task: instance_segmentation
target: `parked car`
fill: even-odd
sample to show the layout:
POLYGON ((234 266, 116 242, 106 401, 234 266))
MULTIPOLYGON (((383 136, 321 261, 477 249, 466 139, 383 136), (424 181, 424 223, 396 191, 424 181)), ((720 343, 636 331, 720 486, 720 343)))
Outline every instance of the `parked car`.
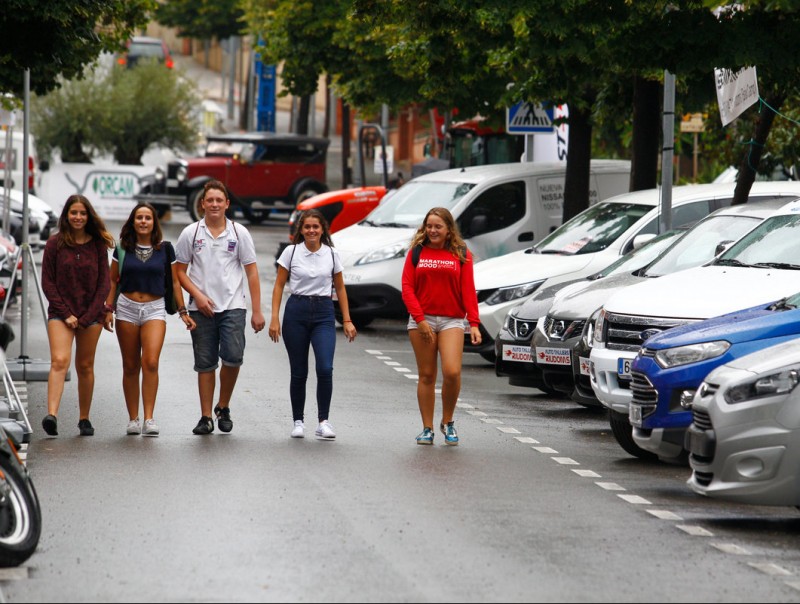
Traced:
POLYGON ((794 339, 738 358, 714 369, 700 386, 692 403, 693 420, 686 437, 686 448, 690 451, 689 461, 693 472, 687 484, 693 491, 701 495, 749 504, 783 506, 800 506, 800 417, 797 412, 800 407, 800 392, 797 388, 800 375, 800 339, 794 339))
MULTIPOLYGON (((541 374, 539 378, 549 387, 568 394, 579 404, 600 405, 593 391, 589 377, 589 350, 579 351, 575 348, 583 342, 589 343, 581 334, 587 319, 615 293, 631 285, 706 263, 720 251, 720 245, 730 244, 784 205, 786 201, 780 200, 754 201, 747 204, 721 208, 690 228, 680 240, 675 242, 648 266, 612 276, 600 282, 583 282, 564 291, 553 304, 540 328, 535 331, 532 342, 534 366, 531 372, 541 374)), ((620 436, 627 443, 631 440, 630 429, 626 427, 626 434, 620 436)))
MULTIPOLYGON (((39 246, 43 247, 49 237, 57 230, 58 218, 50 205, 39 197, 29 194, 28 199, 29 223, 29 235, 37 234, 37 237, 29 237, 28 243, 35 247, 39 246), (35 230, 30 227, 35 222, 39 227, 35 230)), ((9 190, 8 194, 11 202, 10 206, 13 216, 10 230, 21 243, 22 236, 23 192, 19 190, 9 190)), ((3 201, 5 198, 5 190, 0 186, 0 227, 2 223, 3 201)))
POLYGON ((127 68, 132 68, 136 66, 139 61, 150 60, 157 61, 170 69, 174 67, 174 63, 169 50, 165 42, 159 38, 143 36, 135 36, 125 44, 127 48, 125 52, 118 55, 116 60, 118 64, 127 68))
MULTIPOLYGON (((631 384, 632 398, 629 410, 629 420, 633 428, 633 438, 638 446, 666 460, 683 458, 685 452, 684 441, 686 431, 692 421, 691 402, 700 384, 713 369, 737 358, 800 336, 800 293, 770 304, 758 306, 676 328, 649 338, 633 362, 631 368, 632 380, 631 384)), ((794 270, 800 271, 800 254, 794 270)))
MULTIPOLYGON (((739 309, 768 303, 800 289, 800 249, 797 245, 796 229, 800 224, 800 200, 790 203, 762 222, 712 261, 703 266, 692 268, 630 286, 610 297, 604 305, 595 325, 590 359, 592 388, 600 401, 611 410, 610 420, 614 434, 622 448, 634 455, 643 450, 633 441, 626 442, 624 436, 628 429, 629 404, 631 400, 631 364, 645 341, 661 331, 735 311, 739 309)), ((769 186, 788 185, 792 183, 762 183, 769 186)))
MULTIPOLYGON (((465 340, 465 351, 478 353, 494 362, 494 340, 501 328, 505 317, 510 309, 523 303, 539 288, 580 279, 594 273, 633 249, 635 238, 659 232, 660 189, 652 189, 619 195, 590 207, 569 221, 532 248, 498 257, 475 264, 475 284, 478 294, 482 341, 477 347, 465 340)), ((690 185, 674 189, 672 201, 672 223, 674 227, 691 224, 703 218, 716 209, 730 204, 734 185, 722 185, 720 189, 713 185, 690 185)))
MULTIPOLYGON (((431 207, 443 206, 451 211, 476 261, 527 247, 543 238, 561 223, 565 163, 508 163, 446 170, 417 177, 406 183, 362 221, 334 234, 333 239, 342 259, 351 317, 358 324, 364 326, 376 318, 400 318, 408 315, 401 298, 402 265, 414 233, 431 207)), ((602 200, 628 189, 630 162, 615 160, 596 160, 591 163, 590 203, 602 200)))
POLYGON ((327 139, 289 134, 278 134, 261 131, 208 135, 204 154, 200 157, 179 159, 168 163, 166 170, 158 169, 154 175, 144 178, 140 192, 134 197, 139 201, 147 201, 158 207, 180 206, 187 209, 194 221, 201 217, 200 197, 205 183, 213 179, 219 180, 225 184, 231 200, 231 211, 239 210, 250 222, 261 222, 274 210, 293 210, 297 203, 327 190, 326 179, 326 154, 329 143, 327 139))
MULTIPOLYGON (((536 329, 538 320, 546 315, 556 297, 572 290, 571 284, 561 283, 538 290, 528 301, 510 310, 495 341, 495 374, 500 377, 508 377, 510 385, 536 388, 550 395, 564 394, 552 386, 545 384, 540 371, 536 371, 536 366, 531 354, 531 340, 536 329)), ((654 238, 600 271, 581 280, 572 282, 576 285, 591 282, 623 272, 633 272, 647 265, 678 237, 685 231, 673 230, 654 238)))
MULTIPOLYGON (((20 129, 12 129, 11 133, 10 172, 10 189, 22 191, 23 183, 24 166, 21 159, 24 155, 24 132, 20 129)), ((28 146, 28 188, 30 194, 35 194, 41 180, 36 152, 35 137, 29 133, 28 146)), ((7 133, 0 131, 0 187, 5 187, 6 152, 7 133)))

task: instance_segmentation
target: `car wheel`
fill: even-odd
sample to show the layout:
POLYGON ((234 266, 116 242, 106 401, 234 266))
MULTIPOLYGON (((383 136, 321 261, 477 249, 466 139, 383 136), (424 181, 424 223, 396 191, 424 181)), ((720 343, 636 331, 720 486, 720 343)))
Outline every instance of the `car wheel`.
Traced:
POLYGON ((609 420, 612 432, 617 441, 624 450, 631 455, 640 459, 653 460, 657 459, 656 455, 639 447, 633 439, 632 432, 632 427, 628 420, 627 416, 621 413, 609 410, 609 420))
POLYGON ((194 222, 198 221, 202 218, 204 213, 202 207, 202 203, 203 189, 198 189, 189 194, 188 198, 187 209, 191 217, 194 222))
POLYGON ((323 192, 320 187, 312 183, 308 183, 299 187, 294 196, 294 202, 295 206, 302 202, 323 192))

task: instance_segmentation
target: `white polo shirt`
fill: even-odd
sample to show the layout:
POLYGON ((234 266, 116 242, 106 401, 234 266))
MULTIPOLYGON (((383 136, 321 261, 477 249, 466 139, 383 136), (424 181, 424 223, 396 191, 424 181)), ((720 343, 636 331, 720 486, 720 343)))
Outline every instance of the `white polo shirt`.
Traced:
POLYGON ((286 247, 277 261, 279 265, 287 269, 290 273, 288 285, 291 292, 298 295, 313 296, 332 296, 332 278, 333 274, 342 272, 343 267, 337 251, 322 243, 318 251, 312 252, 306 247, 305 242, 299 244, 286 247))
MULTIPOLYGON (((215 313, 233 309, 247 309, 247 281, 243 266, 255 263, 257 258, 253 240, 248 230, 240 224, 235 225, 226 218, 226 228, 217 238, 213 237, 206 227, 205 220, 188 225, 181 233, 175 247, 177 262, 189 265, 187 273, 194 284, 214 302, 215 313)), ((194 301, 191 297, 186 307, 190 310, 198 310, 194 301)))

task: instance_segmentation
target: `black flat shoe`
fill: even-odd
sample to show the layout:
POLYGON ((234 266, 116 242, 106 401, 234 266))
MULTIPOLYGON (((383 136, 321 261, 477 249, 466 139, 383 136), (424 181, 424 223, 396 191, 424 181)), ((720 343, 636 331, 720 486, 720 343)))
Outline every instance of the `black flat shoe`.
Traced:
POLYGON ((53 436, 58 435, 57 426, 57 419, 55 415, 48 414, 43 418, 42 422, 42 426, 47 435, 53 436))
POLYGON ((78 427, 80 431, 80 436, 90 436, 94 435, 94 429, 91 423, 88 419, 83 419, 78 422, 78 427))

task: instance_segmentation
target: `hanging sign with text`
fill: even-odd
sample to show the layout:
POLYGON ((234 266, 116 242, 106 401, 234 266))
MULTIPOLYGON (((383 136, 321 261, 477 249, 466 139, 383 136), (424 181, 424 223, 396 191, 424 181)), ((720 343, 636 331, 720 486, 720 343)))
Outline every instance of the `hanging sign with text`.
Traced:
POLYGON ((759 99, 756 71, 756 67, 747 67, 735 71, 728 69, 715 69, 715 82, 719 108, 722 125, 725 126, 734 120, 759 99))

